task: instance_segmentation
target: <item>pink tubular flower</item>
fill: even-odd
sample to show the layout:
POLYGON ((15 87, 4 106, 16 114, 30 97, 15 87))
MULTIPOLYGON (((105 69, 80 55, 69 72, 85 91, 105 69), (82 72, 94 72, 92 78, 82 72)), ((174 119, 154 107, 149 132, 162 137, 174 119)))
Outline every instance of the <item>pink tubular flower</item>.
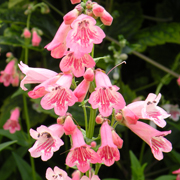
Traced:
POLYGON ((79 11, 75 8, 69 12, 63 17, 64 21, 64 22, 66 25, 70 25, 78 16, 79 15, 79 11))
POLYGON ((76 88, 74 91, 74 95, 78 98, 78 102, 82 102, 84 99, 89 89, 90 83, 91 82, 87 81, 84 79, 76 88))
POLYGON ((74 76, 79 77, 83 76, 83 75, 85 71, 85 67, 87 67, 91 68, 95 66, 95 63, 93 59, 89 54, 85 54, 81 57, 79 59, 79 57, 77 58, 73 52, 68 53, 61 61, 60 64, 60 68, 63 72, 67 72, 71 70, 74 75, 74 76))
POLYGON ((115 130, 112 130, 112 135, 113 143, 118 147, 116 148, 121 149, 123 145, 123 141, 118 134, 117 134, 115 130))
POLYGON ((76 19, 75 19, 71 25, 72 29, 68 32, 68 34, 66 38, 67 43, 67 47, 70 48, 71 51, 76 52, 76 54, 82 54, 89 53, 91 52, 93 47, 93 43, 96 44, 100 44, 105 36, 105 34, 101 28, 97 26, 95 26, 96 22, 95 19, 87 15, 83 14, 82 14, 76 19))
POLYGON ((94 175, 90 178, 86 177, 88 176, 84 176, 80 179, 83 180, 100 180, 98 176, 96 175, 94 175))
POLYGON ((94 72, 92 68, 88 68, 88 70, 87 68, 83 76, 86 81, 91 81, 89 82, 93 81, 94 77, 94 72))
POLYGON ((72 116, 67 116, 64 123, 63 128, 66 135, 72 135, 76 129, 77 126, 75 125, 71 117, 72 116))
POLYGON ((163 153, 161 152, 170 152, 172 149, 172 144, 166 139, 162 136, 165 136, 171 133, 171 130, 167 131, 162 131, 162 132, 155 129, 149 125, 145 123, 139 121, 138 120, 136 124, 131 124, 125 123, 126 126, 143 140, 149 145, 154 156, 157 160, 162 160, 163 158, 163 153))
POLYGON ((112 134, 111 129, 111 128, 106 120, 102 125, 100 130, 101 136, 101 145, 98 150, 97 152, 100 157, 102 161, 106 166, 110 166, 114 164, 114 162, 119 160, 120 159, 120 155, 119 151, 117 147, 113 142, 112 134))
POLYGON ((72 5, 73 4, 80 3, 82 1, 80 0, 71 0, 72 5))
POLYGON ((22 35, 23 35, 24 38, 30 38, 31 37, 31 33, 28 28, 25 28, 22 35))
POLYGON ((21 61, 18 65, 21 71, 26 75, 22 81, 21 80, 20 86, 22 89, 26 91, 27 89, 24 85, 24 84, 41 83, 52 77, 56 76, 58 74, 55 72, 47 69, 41 68, 31 68, 27 65, 25 64, 21 61))
POLYGON ((70 176, 69 178, 67 174, 64 170, 63 170, 59 168, 56 166, 54 167, 54 171, 49 167, 46 171, 46 179, 49 180, 56 180, 54 179, 59 180, 71 180, 70 176))
POLYGON ((116 86, 111 84, 109 77, 104 73, 100 71, 96 71, 95 73, 96 87, 94 92, 90 95, 89 102, 92 106, 93 109, 99 108, 99 111, 101 115, 106 117, 111 115, 112 111, 112 108, 119 109, 120 109, 124 108, 125 104, 125 102, 123 96, 118 92, 117 92, 119 89, 120 88, 116 86))
POLYGON ((176 180, 180 180, 180 169, 173 171, 172 174, 177 174, 176 180))
POLYGON ((66 42, 66 38, 67 34, 71 28, 70 29, 70 25, 67 25, 63 22, 60 26, 53 39, 50 43, 45 46, 45 48, 49 51, 51 51, 51 56, 54 58, 62 58, 66 53, 67 49, 66 42))
POLYGON ((15 108, 15 109, 11 111, 11 115, 10 117, 3 126, 3 129, 8 130, 9 130, 11 134, 15 133, 15 132, 20 130, 21 129, 20 125, 18 121, 20 115, 20 111, 18 107, 15 108))
POLYGON ((78 170, 75 170, 72 174, 72 180, 80 180, 81 174, 82 173, 78 170))
POLYGON ((92 10, 94 15, 97 17, 101 17, 105 9, 100 5, 96 3, 94 3, 93 6, 92 10))
POLYGON ((157 105, 161 97, 161 96, 160 92, 157 97, 154 93, 150 93, 146 99, 145 101, 137 101, 132 103, 126 106, 140 119, 148 119, 154 122, 157 126, 162 127, 164 127, 166 125, 166 121, 164 119, 170 116, 166 111, 159 107, 157 105))
POLYGON ((83 135, 79 129, 77 127, 76 129, 72 135, 71 134, 73 145, 70 151, 67 156, 66 160, 66 164, 70 167, 77 165, 78 170, 84 173, 88 170, 90 169, 90 163, 99 163, 100 161, 100 159, 96 152, 94 150, 90 149, 90 146, 86 144, 84 140, 83 135))
POLYGON ((168 113, 172 115, 168 118, 170 118, 175 121, 178 121, 180 117, 180 110, 178 104, 174 105, 169 104, 165 104, 164 106, 163 104, 163 107, 167 112, 168 113))
POLYGON ((41 42, 41 38, 35 30, 32 32, 32 45, 35 46, 39 46, 40 42, 41 42))
POLYGON ((65 74, 61 76, 54 86, 50 87, 44 90, 49 91, 45 95, 41 100, 41 107, 47 110, 54 108, 54 112, 58 115, 60 116, 64 116, 66 114, 68 107, 74 105, 75 101, 76 103, 78 99, 77 98, 69 88, 70 88, 72 80, 72 75, 70 74, 65 74))
POLYGON ((6 87, 10 85, 12 80, 13 80, 13 74, 15 62, 15 60, 13 60, 9 62, 6 66, 3 72, 2 70, 0 73, 0 83, 4 83, 4 87, 5 85, 6 87))
POLYGON ((36 158, 41 156, 41 158, 43 161, 47 161, 49 159, 53 156, 53 152, 57 151, 64 143, 60 138, 64 133, 63 126, 58 124, 55 124, 48 127, 42 125, 36 129, 38 130, 36 131, 30 128, 30 134, 33 138, 37 140, 33 146, 33 147, 30 148, 29 151, 32 157, 36 158))
POLYGON ((101 16, 100 17, 100 18, 104 25, 110 26, 112 24, 113 18, 106 10, 104 10, 101 16))

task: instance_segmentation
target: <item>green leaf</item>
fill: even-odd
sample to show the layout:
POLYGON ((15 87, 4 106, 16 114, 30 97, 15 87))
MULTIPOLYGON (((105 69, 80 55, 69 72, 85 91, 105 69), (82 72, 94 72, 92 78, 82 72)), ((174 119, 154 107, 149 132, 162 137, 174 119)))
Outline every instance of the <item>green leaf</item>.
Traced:
MULTIPOLYGON (((8 178, 12 173, 15 169, 17 165, 15 161, 14 162, 14 158, 11 154, 8 158, 7 157, 5 163, 4 161, 0 169, 0 174, 1 180, 7 180, 8 178)), ((22 157, 27 153, 27 149, 29 148, 26 147, 21 147, 14 152, 19 155, 21 157, 22 157)))
POLYGON ((30 143, 27 139, 27 134, 23 133, 25 132, 20 131, 16 131, 16 133, 12 134, 7 130, 1 129, 0 130, 0 135, 2 135, 9 138, 10 139, 17 142, 17 144, 22 145, 20 146, 24 146, 26 147, 32 144, 32 140, 30 143))
POLYGON ((174 175, 165 175, 161 176, 155 179, 156 180, 175 180, 176 178, 176 176, 174 175))
POLYGON ((0 151, 1 151, 12 144, 16 143, 18 141, 16 140, 12 141, 11 141, 0 144, 0 151))
POLYGON ((140 164, 138 160, 135 155, 134 155, 132 151, 130 151, 130 155, 131 163, 132 176, 131 180, 145 180, 144 173, 144 169, 146 165, 145 163, 142 167, 140 164))
POLYGON ((25 0, 9 0, 8 7, 8 8, 12 8, 13 7, 19 3, 25 0))
MULTIPOLYGON (((12 152, 13 156, 15 160, 21 175, 22 179, 23 180, 32 180, 32 169, 30 165, 25 161, 17 154, 14 152, 12 152)), ((41 177, 37 174, 36 173, 36 178, 37 180, 41 180, 41 177)))
POLYGON ((175 43, 180 44, 180 24, 178 23, 160 23, 162 24, 158 24, 155 26, 144 29, 138 32, 133 38, 134 42, 141 45, 136 50, 140 51, 144 51, 147 47, 148 46, 152 46, 161 45, 167 43, 175 43))
POLYGON ((180 165, 180 153, 179 153, 174 150, 173 150, 168 154, 170 155, 172 160, 176 163, 179 163, 180 165))

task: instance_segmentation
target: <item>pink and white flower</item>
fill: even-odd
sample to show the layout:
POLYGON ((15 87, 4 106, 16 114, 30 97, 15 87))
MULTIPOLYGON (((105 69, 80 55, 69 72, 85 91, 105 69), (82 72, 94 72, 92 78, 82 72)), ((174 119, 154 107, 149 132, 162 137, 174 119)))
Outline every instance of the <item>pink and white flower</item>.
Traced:
POLYGON ((71 180, 70 176, 69 178, 67 174, 64 170, 63 170, 59 168, 56 166, 54 167, 54 171, 49 167, 46 171, 46 179, 49 180, 71 180))
POLYGON ((15 133, 15 132, 20 130, 21 128, 18 120, 20 115, 20 110, 17 106, 15 109, 11 111, 11 115, 10 117, 3 126, 3 129, 8 130, 9 130, 11 134, 15 133))
POLYGON ((128 105, 127 104, 127 108, 131 110, 139 119, 147 119, 153 121, 156 125, 160 127, 164 127, 166 125, 166 121, 164 119, 170 116, 165 110, 158 106, 157 105, 161 97, 161 96, 160 92, 157 97, 154 93, 150 93, 146 99, 145 101, 137 101, 132 103, 128 105))
POLYGON ((171 130, 167 131, 162 131, 162 132, 155 129, 149 125, 145 123, 139 121, 138 120, 136 124, 130 124, 126 122, 125 123, 126 126, 143 140, 149 145, 154 156, 157 160, 162 160, 163 158, 163 152, 169 152, 172 150, 172 146, 171 142, 170 142, 165 138, 163 137, 171 133, 171 130))
POLYGON ((77 127, 76 129, 72 135, 71 134, 73 144, 71 149, 67 156, 66 160, 66 164, 70 167, 77 166, 78 170, 84 173, 90 169, 90 163, 96 164, 94 163, 100 163, 101 160, 100 159, 98 155, 94 150, 90 149, 90 146, 86 144, 84 140, 83 135, 79 129, 77 127))
POLYGON ((71 30, 70 25, 67 25, 63 22, 60 26, 53 39, 50 43, 45 46, 46 49, 47 47, 47 50, 51 51, 51 56, 54 58, 61 58, 65 55, 67 51, 66 41, 67 33, 71 30))
POLYGON ((0 71, 0 83, 3 83, 6 87, 10 85, 13 79, 13 75, 15 63, 15 60, 11 60, 6 66, 4 70, 2 71, 0 71))
POLYGON ((41 156, 41 158, 43 161, 47 161, 48 160, 53 156, 53 152, 57 151, 64 143, 60 138, 64 133, 63 126, 58 124, 55 124, 48 127, 42 125, 36 129, 38 130, 36 131, 30 128, 30 134, 32 137, 32 138, 36 139, 36 141, 34 145, 29 150, 30 153, 32 157, 36 158, 41 156))
POLYGON ((125 101, 122 95, 118 92, 116 92, 120 89, 116 85, 112 85, 110 80, 108 76, 104 73, 98 70, 95 72, 95 76, 96 86, 95 91, 90 95, 89 102, 91 104, 93 109, 99 108, 99 111, 102 116, 106 117, 111 115, 112 111, 113 108, 117 109, 121 109, 124 108, 125 104, 125 101))
POLYGON ((105 36, 105 34, 101 28, 95 25, 96 23, 95 19, 87 15, 83 14, 82 14, 79 16, 72 22, 71 27, 72 28, 68 33, 67 38, 66 36, 67 47, 70 48, 71 51, 76 53, 76 56, 80 54, 80 56, 82 56, 81 54, 89 53, 92 51, 93 45, 94 44, 100 44, 105 36))
POLYGON ((21 88, 26 91, 28 89, 23 85, 26 84, 30 84, 41 83, 47 80, 48 79, 53 77, 57 75, 59 73, 54 72, 54 71, 43 68, 32 68, 25 64, 21 61, 20 64, 18 64, 19 67, 23 74, 24 73, 26 75, 21 82, 20 85, 21 88))
POLYGON ((102 162, 107 166, 109 166, 113 165, 116 160, 117 162, 120 158, 120 153, 117 147, 113 142, 112 131, 111 133, 111 128, 106 120, 102 125, 100 130, 101 138, 101 145, 98 150, 97 153, 100 157, 102 162))

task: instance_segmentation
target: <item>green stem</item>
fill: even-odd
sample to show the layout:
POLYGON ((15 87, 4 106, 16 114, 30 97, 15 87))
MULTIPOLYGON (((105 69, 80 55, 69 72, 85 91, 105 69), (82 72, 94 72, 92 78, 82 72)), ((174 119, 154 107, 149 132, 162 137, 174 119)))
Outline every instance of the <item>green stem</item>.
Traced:
POLYGON ((60 11, 55 7, 47 1, 45 0, 41 0, 44 2, 56 12, 62 16, 65 16, 63 15, 65 14, 60 11))
MULTIPOLYGON (((144 60, 149 63, 166 72, 177 78, 179 78, 180 76, 180 75, 173 71, 160 64, 146 56, 136 51, 133 51, 132 54, 133 54, 144 60)), ((113 42, 121 47, 120 43, 116 40, 108 36, 106 36, 106 39, 112 42, 113 42)))
POLYGON ((99 170, 101 166, 101 164, 97 163, 96 162, 95 169, 95 175, 98 175, 99 170))
POLYGON ((150 20, 159 22, 163 22, 172 21, 173 18, 172 17, 164 19, 165 18, 158 18, 145 15, 143 15, 144 18, 150 20))
POLYGON ((83 105, 82 106, 84 113, 85 125, 86 135, 87 137, 87 125, 88 127, 87 123, 88 123, 87 117, 87 113, 85 105, 85 104, 84 100, 82 103, 83 105))
POLYGON ((156 81, 152 83, 147 85, 134 90, 134 92, 140 91, 148 88, 157 84, 159 82, 156 81))
POLYGON ((143 141, 141 148, 140 156, 139 160, 140 164, 142 163, 143 155, 144 155, 144 151, 146 143, 143 141))
POLYGON ((91 139, 93 137, 94 131, 95 123, 96 109, 92 109, 91 107, 90 111, 89 126, 88 133, 87 134, 87 138, 91 139))
POLYGON ((163 86, 163 83, 161 83, 157 86, 155 94, 158 95, 160 91, 163 86))
POLYGON ((111 126, 113 127, 115 120, 114 115, 115 117, 115 110, 113 109, 111 121, 111 126))

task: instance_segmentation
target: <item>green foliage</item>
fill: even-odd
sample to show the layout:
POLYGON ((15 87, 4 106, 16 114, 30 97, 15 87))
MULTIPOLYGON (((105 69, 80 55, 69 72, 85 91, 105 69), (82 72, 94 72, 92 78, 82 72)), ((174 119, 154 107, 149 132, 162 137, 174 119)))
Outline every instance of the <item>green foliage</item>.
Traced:
POLYGON ((175 180, 176 178, 176 176, 174 175, 165 175, 161 176, 155 179, 156 180, 175 180))
POLYGON ((16 140, 12 141, 10 141, 0 144, 0 151, 1 151, 12 144, 16 143, 18 141, 16 140))

